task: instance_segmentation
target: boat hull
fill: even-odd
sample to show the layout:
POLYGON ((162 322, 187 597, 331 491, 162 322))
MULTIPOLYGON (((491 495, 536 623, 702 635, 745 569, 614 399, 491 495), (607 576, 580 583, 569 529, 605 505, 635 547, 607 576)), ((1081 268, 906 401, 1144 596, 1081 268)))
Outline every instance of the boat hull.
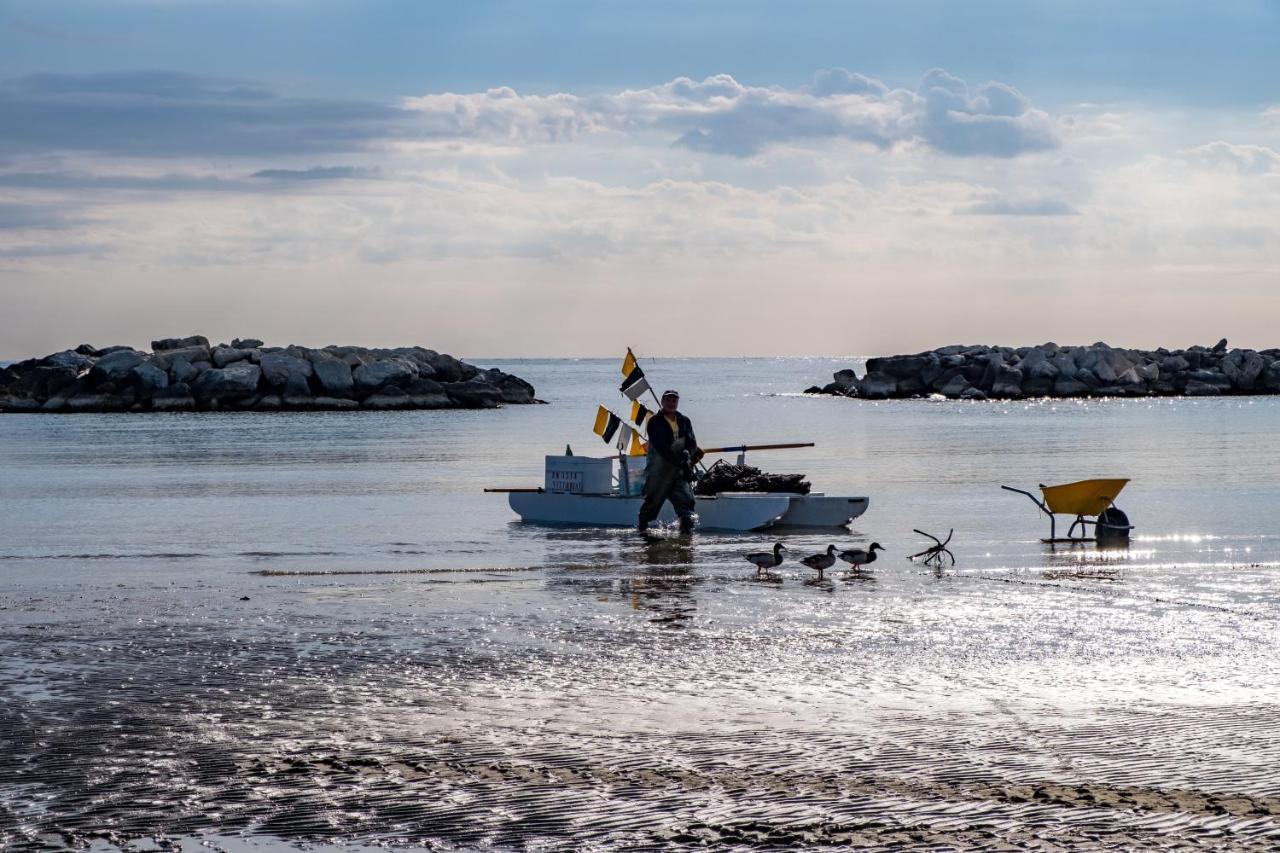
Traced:
POLYGON ((869 498, 817 495, 788 495, 790 502, 788 511, 777 524, 789 527, 841 527, 865 513, 869 505, 869 498))
MULTIPOLYGON (((606 495, 586 495, 545 492, 514 492, 509 495, 509 505, 525 522, 582 526, 635 526, 643 498, 638 496, 606 495)), ((744 494, 697 498, 695 510, 699 529, 746 531, 767 528, 779 522, 791 509, 792 495, 775 495, 744 494)), ((658 523, 673 523, 677 517, 668 502, 658 517, 658 523)))

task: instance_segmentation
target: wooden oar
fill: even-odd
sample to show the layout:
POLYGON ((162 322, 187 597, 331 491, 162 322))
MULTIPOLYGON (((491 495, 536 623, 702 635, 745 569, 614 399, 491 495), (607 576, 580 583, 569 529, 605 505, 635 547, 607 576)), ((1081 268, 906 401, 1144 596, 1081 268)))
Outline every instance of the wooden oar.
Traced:
POLYGON ((757 450, 790 449, 816 446, 811 442, 806 443, 790 443, 755 445, 749 445, 731 446, 711 448, 702 448, 704 453, 719 453, 742 452, 757 450))

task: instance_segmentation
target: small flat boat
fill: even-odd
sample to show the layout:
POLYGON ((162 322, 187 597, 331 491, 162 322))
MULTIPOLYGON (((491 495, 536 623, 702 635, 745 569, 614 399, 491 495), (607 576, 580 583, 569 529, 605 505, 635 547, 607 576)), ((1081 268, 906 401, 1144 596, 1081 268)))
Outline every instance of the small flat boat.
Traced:
MULTIPOLYGON (((526 522, 557 525, 634 527, 642 501, 638 480, 644 458, 623 457, 546 456, 545 486, 539 488, 487 490, 507 492, 510 507, 526 522)), ((754 531, 774 527, 833 528, 844 526, 868 510, 869 498, 786 493, 724 492, 714 496, 697 496, 694 510, 700 530, 754 531)), ((659 524, 677 521, 672 507, 667 502, 658 518, 659 524)))

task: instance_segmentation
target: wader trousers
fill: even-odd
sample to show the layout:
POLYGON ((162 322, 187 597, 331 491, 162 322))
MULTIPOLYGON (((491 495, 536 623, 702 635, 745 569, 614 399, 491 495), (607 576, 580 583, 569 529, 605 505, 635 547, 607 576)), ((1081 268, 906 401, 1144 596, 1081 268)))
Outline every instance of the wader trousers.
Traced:
POLYGON ((670 500, 683 528, 692 524, 692 516, 695 506, 695 497, 690 483, 684 479, 681 468, 656 455, 650 458, 646 470, 646 478, 644 488, 644 500, 639 512, 638 526, 643 528, 655 520, 661 511, 664 502, 670 500))

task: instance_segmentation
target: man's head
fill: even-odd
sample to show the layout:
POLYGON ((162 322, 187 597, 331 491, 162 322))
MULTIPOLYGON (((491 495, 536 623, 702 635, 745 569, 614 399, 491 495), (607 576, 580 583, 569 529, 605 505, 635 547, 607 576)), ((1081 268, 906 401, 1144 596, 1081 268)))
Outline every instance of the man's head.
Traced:
POLYGON ((673 390, 667 390, 662 394, 661 401, 662 412, 668 416, 672 416, 677 412, 679 403, 679 393, 673 390))

